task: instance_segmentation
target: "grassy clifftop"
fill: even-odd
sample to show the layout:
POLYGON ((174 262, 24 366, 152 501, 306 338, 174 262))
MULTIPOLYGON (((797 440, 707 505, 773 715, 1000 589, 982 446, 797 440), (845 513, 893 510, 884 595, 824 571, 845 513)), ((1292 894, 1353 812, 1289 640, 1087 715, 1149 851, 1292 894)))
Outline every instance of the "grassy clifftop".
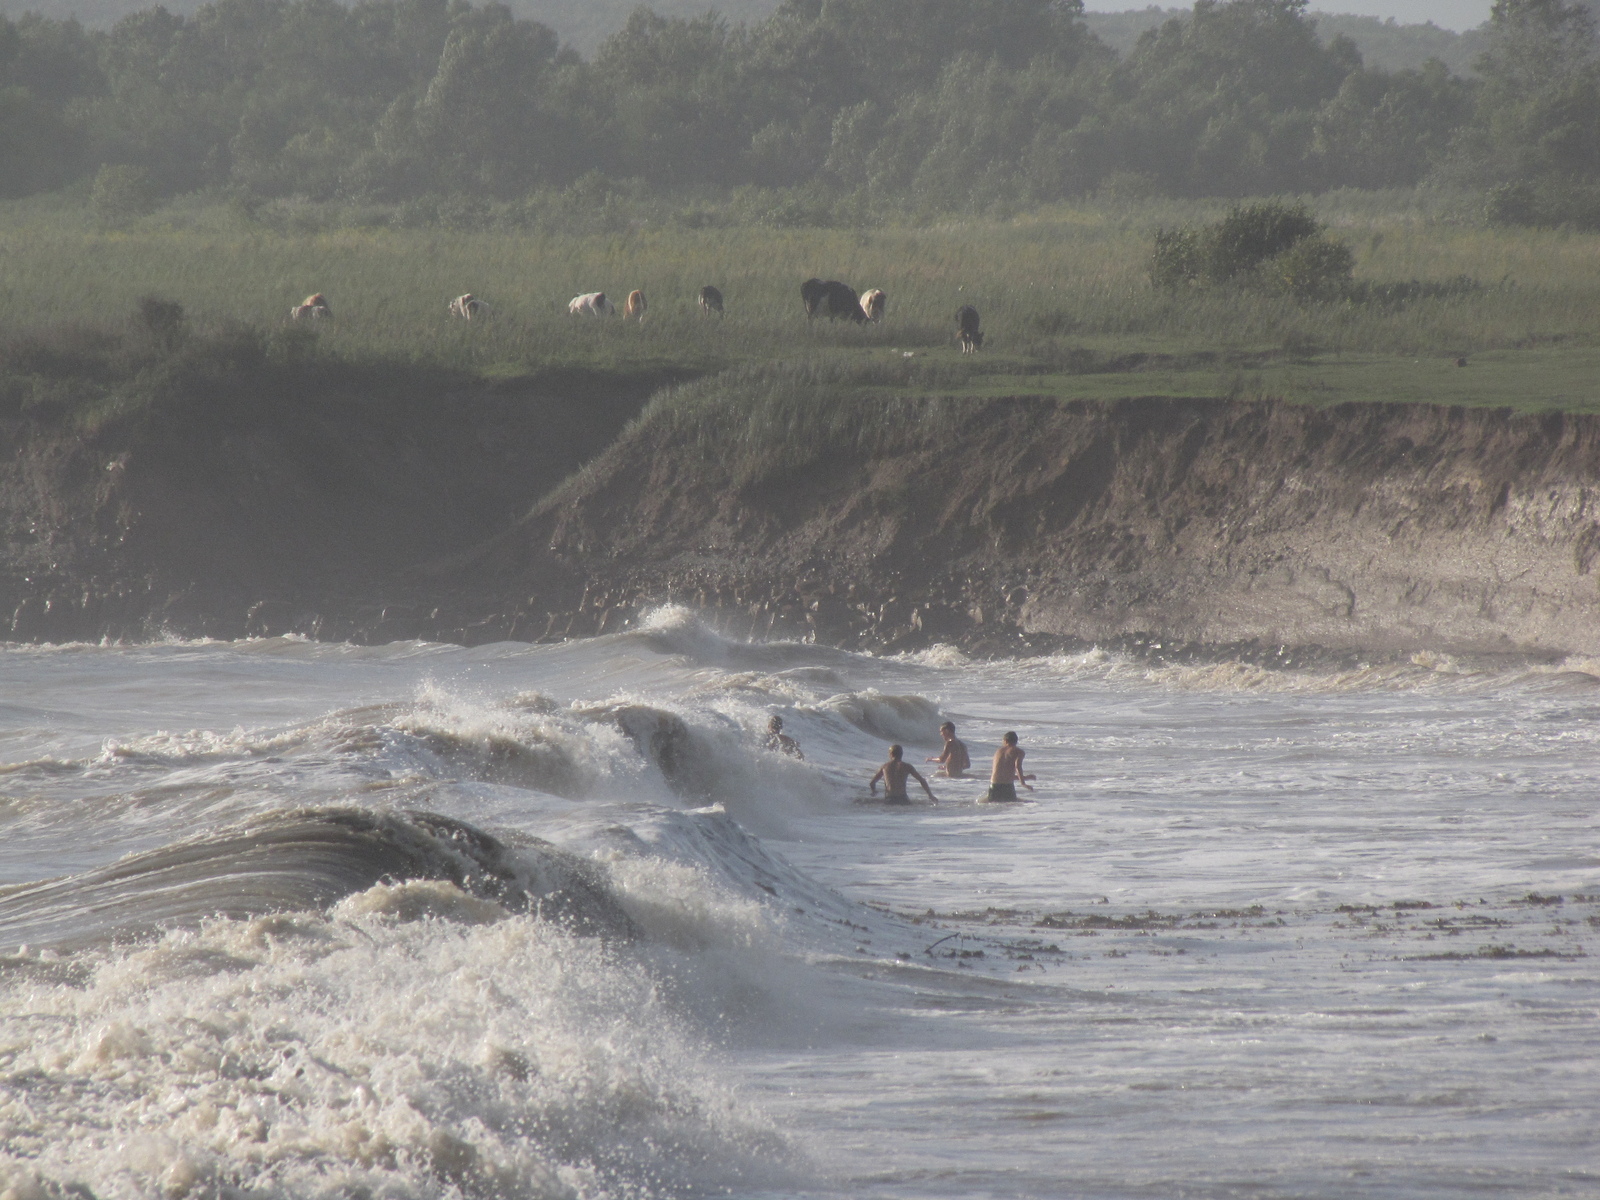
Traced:
POLYGON ((1 209, 0 329, 118 324, 143 295, 154 293, 182 303, 197 323, 234 321, 269 332, 283 331, 289 307, 314 291, 327 295, 335 317, 318 327, 320 353, 346 360, 418 364, 494 376, 516 376, 556 367, 621 370, 671 368, 704 374, 743 364, 837 355, 878 362, 906 355, 955 362, 952 313, 963 302, 979 307, 988 339, 971 388, 981 396, 1026 389, 1053 395, 1280 395, 1320 403, 1405 396, 1435 402, 1583 409, 1597 400, 1581 383, 1600 338, 1600 235, 1486 228, 1471 207, 1442 195, 1321 197, 1313 211, 1355 254, 1357 283, 1371 285, 1366 302, 1303 303, 1285 295, 1235 287, 1168 292, 1152 287, 1148 271, 1154 230, 1214 218, 1221 206, 1171 203, 1049 210, 1013 219, 850 230, 739 226, 691 229, 666 210, 657 221, 560 238, 512 231, 454 232, 345 227, 297 231, 292 211, 275 228, 223 206, 162 212, 119 230, 100 230, 73 212, 44 213, 25 203, 1 209), (868 327, 805 321, 797 285, 810 275, 888 291, 888 318, 868 327), (570 317, 566 301, 579 292, 604 290, 618 301, 635 287, 651 302, 643 324, 570 317), (489 317, 469 326, 446 315, 448 300, 469 290, 493 306, 489 317), (1465 276, 1475 287, 1407 299, 1388 285, 1453 281, 1465 276), (728 301, 725 319, 702 319, 694 301, 703 284, 719 286, 728 301))

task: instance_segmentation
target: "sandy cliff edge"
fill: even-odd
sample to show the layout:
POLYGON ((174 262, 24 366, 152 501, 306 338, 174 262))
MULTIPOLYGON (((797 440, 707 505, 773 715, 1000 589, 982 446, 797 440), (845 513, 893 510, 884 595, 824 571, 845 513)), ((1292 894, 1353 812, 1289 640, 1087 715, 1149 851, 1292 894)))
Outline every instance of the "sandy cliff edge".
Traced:
POLYGON ((1322 409, 1278 403, 1156 399, 1098 403, 1019 398, 965 402, 957 422, 929 430, 909 421, 891 443, 864 451, 843 441, 760 479, 739 478, 736 453, 623 438, 593 466, 583 487, 529 526, 527 539, 499 551, 503 570, 521 553, 586 576, 590 613, 672 597, 720 611, 735 633, 801 625, 821 640, 888 647, 942 641, 1004 644, 1005 637, 1048 635, 1090 642, 1149 637, 1192 643, 1304 646, 1372 653, 1430 650, 1600 655, 1600 584, 1593 570, 1600 541, 1600 418, 1430 406, 1352 405, 1322 409))
POLYGON ((299 632, 365 642, 420 637, 471 642, 550 639, 615 631, 660 602, 688 602, 734 636, 803 636, 851 647, 903 649, 944 641, 1002 654, 1066 642, 1152 642, 1382 654, 1418 651, 1600 656, 1600 417, 1406 405, 1307 406, 1213 400, 1058 401, 1047 398, 898 400, 895 421, 836 420, 799 450, 772 444, 734 394, 695 411, 692 437, 644 419, 616 433, 638 400, 609 410, 590 465, 521 521, 502 505, 556 483, 546 420, 523 420, 509 401, 455 407, 452 435, 386 427, 376 410, 319 421, 316 455, 262 416, 246 429, 188 430, 181 453, 11 431, 10 465, 0 487, 8 534, 0 571, 0 637, 32 641, 299 632), (545 474, 522 479, 517 437, 545 474), (404 450, 404 476, 381 466, 404 450), (382 480, 383 495, 363 497, 364 481, 382 480))

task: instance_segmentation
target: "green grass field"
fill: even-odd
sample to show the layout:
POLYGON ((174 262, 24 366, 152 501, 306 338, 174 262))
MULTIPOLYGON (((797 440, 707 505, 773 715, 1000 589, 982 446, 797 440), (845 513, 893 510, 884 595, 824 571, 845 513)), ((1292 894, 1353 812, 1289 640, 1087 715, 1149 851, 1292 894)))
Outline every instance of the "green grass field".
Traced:
POLYGON ((613 234, 566 237, 517 233, 348 229, 306 234, 272 233, 225 206, 158 213, 122 231, 102 230, 70 202, 37 200, 0 205, 0 327, 10 334, 63 324, 116 325, 149 293, 178 299, 199 324, 235 320, 273 329, 285 325, 288 308, 310 292, 324 292, 336 316, 319 327, 321 349, 346 357, 398 359, 499 374, 581 365, 617 369, 670 366, 710 372, 742 364, 843 356, 884 363, 949 364, 949 394, 1044 394, 1068 397, 1267 395, 1314 403, 1393 400, 1600 411, 1600 235, 1487 228, 1463 211, 1399 197, 1342 193, 1313 203, 1319 214, 1356 251, 1358 281, 1440 281, 1467 274, 1484 285, 1476 292, 1400 305, 1301 305, 1286 297, 1231 290, 1169 294, 1152 289, 1144 272, 1155 227, 1214 217, 1222 205, 1057 208, 1014 219, 861 230, 639 228, 613 234), (804 320, 797 284, 812 274, 889 292, 888 320, 870 328, 804 320), (643 324, 568 316, 565 304, 575 293, 603 289, 618 303, 637 286, 651 303, 643 324), (983 353, 963 363, 953 342, 953 310, 964 302, 980 308, 988 341, 983 353), (469 325, 446 316, 447 301, 467 290, 494 306, 488 318, 469 325), (726 319, 702 318, 694 299, 705 283, 718 285, 727 299, 726 319))

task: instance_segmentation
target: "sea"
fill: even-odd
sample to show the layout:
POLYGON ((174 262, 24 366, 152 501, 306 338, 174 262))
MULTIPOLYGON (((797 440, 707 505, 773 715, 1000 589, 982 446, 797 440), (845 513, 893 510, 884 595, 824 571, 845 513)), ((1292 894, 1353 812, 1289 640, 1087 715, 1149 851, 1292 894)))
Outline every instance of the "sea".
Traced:
POLYGON ((1283 669, 1104 652, 978 661, 948 646, 896 657, 726 636, 691 610, 664 606, 621 633, 551 645, 333 644, 294 639, 0 647, 0 1198, 179 1198, 1061 1198, 1600 1197, 1600 663, 1418 656, 1283 669), (971 749, 977 779, 929 778, 937 802, 886 806, 866 786, 894 742, 925 772, 947 719, 971 749), (1017 731, 1035 787, 1015 805, 983 803, 989 759, 1006 730, 1017 731), (800 743, 803 760, 764 747, 771 715, 800 743))

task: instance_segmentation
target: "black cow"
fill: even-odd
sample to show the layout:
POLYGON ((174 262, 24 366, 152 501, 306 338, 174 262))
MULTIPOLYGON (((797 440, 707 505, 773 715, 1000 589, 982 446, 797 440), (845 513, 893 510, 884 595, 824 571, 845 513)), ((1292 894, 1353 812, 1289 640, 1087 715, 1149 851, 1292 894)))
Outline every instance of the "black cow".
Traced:
POLYGON ((802 283, 800 288, 801 296, 808 320, 815 316, 821 304, 826 293, 827 285, 818 278, 810 278, 802 283))
POLYGON ((820 314, 826 315, 831 321, 842 318, 859 323, 867 319, 861 308, 858 294, 846 284, 835 280, 823 281, 812 278, 801 284, 801 293, 808 319, 820 314))
POLYGON ((822 286, 826 289, 823 302, 828 316, 830 320, 843 318, 856 323, 863 323, 868 319, 861 307, 859 295, 854 289, 838 281, 828 281, 822 286))
POLYGON ((980 318, 977 309, 970 305, 963 305, 956 311, 956 320, 958 327, 957 338, 963 353, 972 353, 983 344, 984 336, 980 329, 980 318))
POLYGON ((698 304, 702 313, 708 315, 713 312, 722 314, 724 310, 722 293, 714 286, 708 285, 700 288, 698 304))

